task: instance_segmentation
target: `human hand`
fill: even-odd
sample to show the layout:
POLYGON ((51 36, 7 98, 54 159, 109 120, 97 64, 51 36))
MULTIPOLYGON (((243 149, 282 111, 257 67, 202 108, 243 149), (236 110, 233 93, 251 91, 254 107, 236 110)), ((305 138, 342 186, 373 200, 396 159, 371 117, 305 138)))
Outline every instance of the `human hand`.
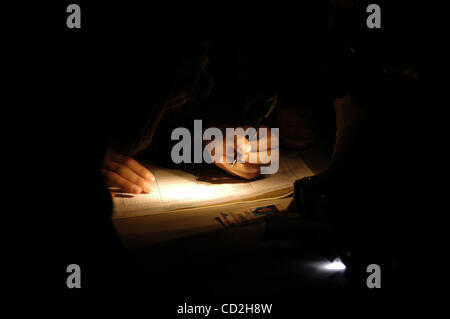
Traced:
POLYGON ((101 170, 108 187, 119 187, 122 191, 130 193, 139 194, 143 192, 149 194, 152 190, 152 185, 155 180, 154 175, 147 169, 132 158, 118 153, 111 149, 107 149, 101 170))
POLYGON ((278 136, 272 133, 271 129, 265 126, 261 126, 257 137, 249 141, 245 134, 245 130, 250 126, 246 126, 236 131, 236 136, 228 136, 224 133, 223 140, 218 141, 214 140, 207 145, 211 148, 211 155, 213 156, 214 164, 220 168, 233 175, 250 180, 261 176, 263 166, 269 167, 276 166, 276 170, 278 169, 279 151, 279 143, 278 136), (238 162, 232 165, 235 152, 237 152, 238 162))

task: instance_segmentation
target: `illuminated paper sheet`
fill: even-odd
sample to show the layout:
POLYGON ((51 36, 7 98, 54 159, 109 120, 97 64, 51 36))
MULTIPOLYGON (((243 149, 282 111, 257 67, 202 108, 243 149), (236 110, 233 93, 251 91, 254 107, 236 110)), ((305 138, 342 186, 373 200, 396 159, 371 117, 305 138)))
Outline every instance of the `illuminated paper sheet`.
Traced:
POLYGON ((293 190, 293 181, 314 174, 297 153, 281 153, 278 173, 253 181, 248 181, 230 176, 214 167, 189 172, 178 169, 167 169, 144 163, 152 172, 156 179, 155 185, 151 193, 138 195, 117 193, 114 199, 114 218, 122 218, 171 212, 177 210, 224 204, 239 201, 251 201, 261 195, 277 192, 278 197, 288 196, 293 190))

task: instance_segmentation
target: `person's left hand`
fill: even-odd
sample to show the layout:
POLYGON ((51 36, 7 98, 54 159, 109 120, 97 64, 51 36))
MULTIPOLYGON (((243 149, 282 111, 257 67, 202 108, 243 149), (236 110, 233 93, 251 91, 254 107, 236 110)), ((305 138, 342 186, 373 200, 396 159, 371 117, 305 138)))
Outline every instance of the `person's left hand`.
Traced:
POLYGON ((103 163, 103 166, 101 170, 108 187, 117 187, 126 192, 130 193, 139 194, 142 192, 147 193, 151 193, 155 177, 151 172, 132 158, 118 153, 111 149, 107 149, 103 163))

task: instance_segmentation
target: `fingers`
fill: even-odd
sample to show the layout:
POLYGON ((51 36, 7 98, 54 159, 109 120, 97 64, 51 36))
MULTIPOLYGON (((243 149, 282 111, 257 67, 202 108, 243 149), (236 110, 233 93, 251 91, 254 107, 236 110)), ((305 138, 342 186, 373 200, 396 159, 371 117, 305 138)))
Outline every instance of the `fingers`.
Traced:
POLYGON ((133 171, 138 175, 143 178, 150 181, 155 181, 155 178, 153 174, 147 169, 135 160, 133 158, 119 154, 116 153, 109 157, 107 156, 107 160, 114 162, 119 163, 125 166, 133 171))
POLYGON ((249 153, 252 149, 252 147, 248 139, 244 137, 240 138, 242 139, 235 139, 234 148, 237 152, 241 154, 245 154, 249 153))
MULTIPOLYGON (((257 143, 254 151, 251 147, 250 142, 246 140, 246 143, 240 145, 245 145, 245 152, 238 153, 239 161, 233 165, 231 164, 233 157, 229 154, 222 154, 221 161, 214 163, 220 168, 233 175, 246 179, 251 180, 261 176, 261 167, 264 165, 268 165, 274 160, 278 160, 279 156, 279 152, 278 148, 272 149, 266 149, 262 151, 255 151, 259 147, 257 143)), ((274 144, 278 145, 278 141, 274 142, 274 144)), ((234 150, 231 154, 234 154, 234 150)))
POLYGON ((102 172, 105 179, 106 184, 109 186, 116 186, 120 188, 125 192, 137 194, 140 194, 143 190, 138 186, 127 180, 116 173, 110 170, 102 169, 102 172))
POLYGON ((211 154, 216 160, 218 162, 222 161, 231 163, 233 161, 235 153, 241 154, 245 154, 251 151, 251 146, 249 142, 245 137, 243 133, 237 137, 231 136, 227 138, 226 136, 221 140, 214 140, 208 144, 211 146, 211 154))
POLYGON ((102 172, 105 178, 106 184, 109 186, 115 186, 121 188, 123 191, 138 194, 142 192, 150 193, 152 189, 152 185, 155 180, 154 175, 146 168, 130 157, 119 154, 109 148, 105 155, 102 172))
POLYGON ((231 158, 231 162, 235 152, 244 155, 250 152, 270 150, 271 149, 278 148, 279 144, 278 134, 272 134, 271 128, 262 125, 258 131, 259 132, 248 130, 248 126, 241 128, 241 131, 237 127, 234 133, 229 135, 225 134, 222 140, 214 140, 208 143, 212 150, 212 155, 217 154, 219 157, 226 154, 228 155, 227 159, 231 158), (250 135, 251 140, 247 139, 250 135))
POLYGON ((109 169, 121 177, 132 183, 137 186, 146 193, 151 193, 152 182, 150 178, 151 178, 148 171, 144 168, 148 172, 142 171, 139 167, 131 166, 128 162, 126 166, 125 164, 109 161, 105 161, 104 167, 109 169), (136 170, 140 171, 141 176, 136 173, 136 170), (147 179, 142 177, 143 176, 147 176, 147 179))
POLYGON ((148 181, 153 182, 155 181, 155 178, 153 174, 147 169, 135 160, 133 158, 129 157, 121 164, 125 164, 124 165, 142 178, 148 181))
POLYGON ((279 142, 278 136, 276 134, 272 134, 272 129, 265 126, 263 126, 258 130, 256 138, 250 140, 249 142, 251 146, 251 150, 252 152, 259 151, 264 151, 272 149, 278 148, 279 142))
POLYGON ((224 135, 224 139, 214 140, 209 143, 214 143, 211 147, 211 154, 214 158, 215 165, 233 175, 250 180, 261 176, 261 165, 269 165, 274 157, 277 161, 279 157, 278 145, 279 146, 278 134, 272 134, 271 129, 264 126, 259 129, 256 136, 253 136, 256 131, 252 132, 246 129, 249 127, 243 127, 243 130, 234 130, 234 134, 224 135), (238 162, 231 166, 236 152, 238 157, 238 162), (249 141, 245 136, 250 134, 253 139, 249 141))
POLYGON ((262 165, 266 165, 270 164, 273 160, 278 160, 279 158, 279 149, 275 148, 277 149, 273 149, 257 152, 253 152, 253 151, 246 154, 245 155, 245 162, 247 162, 253 164, 262 165))

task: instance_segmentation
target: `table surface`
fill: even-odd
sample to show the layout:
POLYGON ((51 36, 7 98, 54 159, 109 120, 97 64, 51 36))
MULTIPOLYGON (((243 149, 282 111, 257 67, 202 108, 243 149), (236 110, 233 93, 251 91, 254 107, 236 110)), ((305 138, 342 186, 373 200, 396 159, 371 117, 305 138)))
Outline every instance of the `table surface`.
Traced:
MULTIPOLYGON (((286 211, 293 201, 292 196, 287 198, 277 199, 261 200, 257 202, 239 203, 213 207, 207 207, 176 211, 167 213, 129 218, 119 219, 112 220, 123 244, 127 248, 135 248, 149 246, 199 234, 212 232, 225 228, 216 218, 221 212, 228 211, 241 211, 249 208, 258 207, 274 204, 278 206, 282 211, 286 211)), ((329 156, 323 148, 317 147, 300 152, 303 159, 310 168, 315 175, 327 168, 329 161, 329 156)), ((252 231, 252 238, 256 240, 262 239, 262 235, 264 231, 264 227, 249 227, 252 231)), ((237 232, 235 231, 227 231, 232 237, 237 232)))

